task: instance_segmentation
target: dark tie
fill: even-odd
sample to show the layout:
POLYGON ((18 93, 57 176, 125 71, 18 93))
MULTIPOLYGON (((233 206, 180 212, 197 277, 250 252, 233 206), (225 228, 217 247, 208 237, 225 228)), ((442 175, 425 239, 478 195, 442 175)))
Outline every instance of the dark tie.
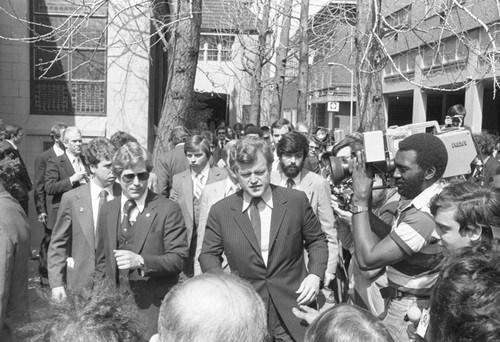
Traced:
POLYGON ((130 219, 130 214, 132 210, 136 205, 135 201, 133 200, 127 200, 124 206, 124 215, 122 223, 122 227, 125 238, 126 237, 131 226, 130 219))
POLYGON ((95 246, 97 250, 98 236, 98 230, 97 228, 99 223, 100 217, 102 210, 103 205, 106 203, 107 199, 108 192, 107 191, 103 189, 100 193, 99 196, 99 201, 98 206, 97 217, 95 233, 95 246))
POLYGON ((260 247, 261 244, 261 223, 259 210, 258 205, 261 201, 261 197, 255 197, 251 199, 250 210, 250 217, 253 229, 260 247))
POLYGON ((286 182, 287 188, 292 189, 295 184, 294 180, 292 178, 288 178, 286 182))

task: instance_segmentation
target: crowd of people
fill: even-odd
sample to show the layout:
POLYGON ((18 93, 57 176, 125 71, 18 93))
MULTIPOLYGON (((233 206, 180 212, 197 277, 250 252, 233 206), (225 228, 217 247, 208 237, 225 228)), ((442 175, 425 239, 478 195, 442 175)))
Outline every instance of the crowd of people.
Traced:
POLYGON ((36 157, 33 184, 18 148, 25 134, 19 125, 5 125, 5 138, 0 143, 0 249, 0 341, 65 341, 252 342, 269 341, 312 342, 335 341, 500 341, 500 156, 496 136, 487 133, 475 134, 478 155, 470 174, 450 179, 442 178, 449 159, 444 143, 432 133, 413 134, 401 141, 394 159, 394 187, 381 186, 382 178, 364 161, 362 133, 355 133, 329 147, 303 122, 294 125, 282 118, 269 127, 237 124, 192 134, 180 126, 171 130, 169 150, 158 156, 154 164, 152 154, 127 132, 91 139, 84 145, 80 128, 55 122, 50 132, 54 146, 36 157), (44 232, 38 256, 41 288, 47 295, 47 307, 30 314, 28 298, 28 260, 30 256, 30 228, 27 220, 29 195, 32 188, 38 220, 44 232), (341 156, 350 160, 348 173, 341 181, 330 176, 336 172, 332 156, 341 156))

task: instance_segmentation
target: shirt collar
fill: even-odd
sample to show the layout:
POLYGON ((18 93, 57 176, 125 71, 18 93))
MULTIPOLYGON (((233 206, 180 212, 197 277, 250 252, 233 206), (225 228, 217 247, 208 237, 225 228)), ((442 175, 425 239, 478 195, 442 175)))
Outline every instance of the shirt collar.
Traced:
MULTIPOLYGON (((272 192, 270 184, 267 189, 264 193, 262 197, 263 202, 270 208, 273 209, 272 192)), ((248 193, 244 191, 243 194, 243 203, 242 212, 246 211, 250 205, 251 201, 253 197, 248 194, 248 193)))
MULTIPOLYGON (((208 161, 206 165, 204 168, 200 173, 205 178, 203 178, 205 182, 208 178, 208 176, 210 167, 208 161)), ((191 175, 193 179, 196 177, 197 173, 192 170, 191 171, 191 175)))
MULTIPOLYGON (((148 192, 148 190, 146 190, 138 199, 134 200, 140 213, 144 210, 145 206, 145 202, 148 192)), ((129 199, 124 195, 122 195, 121 198, 121 207, 122 211, 125 204, 129 199)))
POLYGON ((225 187, 225 194, 227 194, 231 188, 235 188, 235 189, 234 193, 238 191, 240 188, 238 183, 235 184, 229 177, 226 178, 225 187))
POLYGON ((109 201, 115 197, 113 197, 112 184, 109 185, 105 188, 100 187, 94 180, 93 178, 89 183, 90 183, 90 185, 91 197, 94 199, 99 199, 101 190, 106 190, 108 194, 107 200, 109 201))
POLYGON ((72 163, 80 157, 78 156, 77 156, 72 153, 68 150, 65 151, 65 152, 69 159, 72 163))
POLYGON ((12 140, 6 139, 6 141, 7 141, 12 145, 15 150, 19 149, 18 148, 17 146, 12 140))
POLYGON ((54 144, 53 147, 54 153, 55 151, 56 156, 60 156, 66 152, 60 147, 56 144, 54 144))
POLYGON ((429 206, 430 201, 433 196, 441 192, 445 184, 440 180, 438 180, 431 185, 423 191, 403 208, 400 209, 404 210, 412 205, 418 210, 421 210, 429 206))
MULTIPOLYGON (((290 178, 288 177, 284 174, 282 170, 280 170, 281 180, 281 184, 285 186, 286 187, 287 180, 290 178)), ((299 187, 301 179, 301 172, 299 172, 299 173, 296 177, 292 178, 296 187, 299 187)))

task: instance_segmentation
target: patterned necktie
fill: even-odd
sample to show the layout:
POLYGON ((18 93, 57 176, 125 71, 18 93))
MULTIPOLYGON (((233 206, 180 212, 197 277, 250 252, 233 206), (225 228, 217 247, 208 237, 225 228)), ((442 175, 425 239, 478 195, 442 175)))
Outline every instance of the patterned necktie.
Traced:
POLYGON ((288 189, 292 189, 295 184, 294 180, 292 178, 288 178, 286 182, 286 184, 288 189))
POLYGON ((124 213, 122 223, 122 228, 125 235, 126 237, 126 235, 130 229, 131 225, 130 220, 130 215, 132 210, 136 205, 135 201, 133 200, 127 200, 124 206, 123 213, 124 213))
POLYGON ((258 242, 260 247, 261 241, 261 223, 260 214, 259 210, 258 205, 261 201, 261 197, 255 197, 251 199, 250 208, 250 217, 253 229, 256 236, 258 242))
POLYGON ((194 197, 197 199, 199 199, 203 191, 203 176, 201 173, 197 173, 195 177, 194 188, 193 186, 194 197))
POLYGON ((95 234, 95 246, 97 250, 98 236, 98 232, 97 228, 99 224, 100 217, 102 210, 103 205, 106 203, 107 199, 108 192, 107 191, 103 189, 100 193, 99 196, 99 200, 97 214, 97 220, 94 228, 95 234))

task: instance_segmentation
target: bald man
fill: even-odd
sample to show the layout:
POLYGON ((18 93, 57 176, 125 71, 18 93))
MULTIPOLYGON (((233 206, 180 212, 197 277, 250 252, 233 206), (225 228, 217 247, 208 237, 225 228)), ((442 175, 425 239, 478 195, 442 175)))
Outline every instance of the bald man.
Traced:
POLYGON ((150 342, 166 342, 173 341, 194 342, 198 341, 211 342, 263 342, 267 334, 266 319, 266 313, 263 301, 251 285, 236 276, 224 273, 212 274, 208 273, 191 278, 173 288, 164 299, 160 312, 158 324, 158 333, 151 338, 150 342))

